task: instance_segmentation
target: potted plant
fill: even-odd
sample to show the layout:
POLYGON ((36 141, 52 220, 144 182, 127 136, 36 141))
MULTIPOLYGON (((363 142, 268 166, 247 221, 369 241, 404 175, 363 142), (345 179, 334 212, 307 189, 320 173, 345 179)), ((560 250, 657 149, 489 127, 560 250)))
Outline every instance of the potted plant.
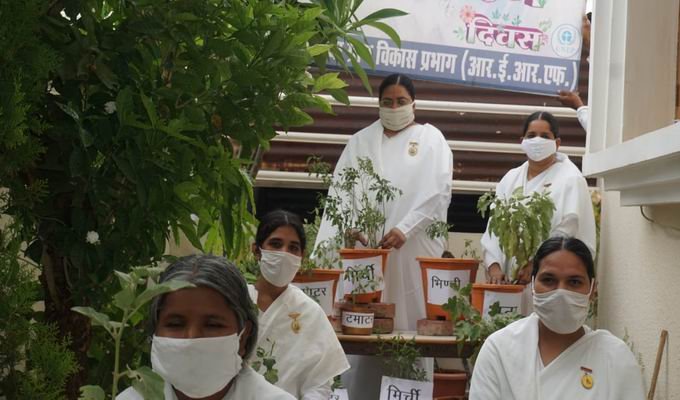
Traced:
MULTIPOLYGON (((435 221, 425 229, 428 237, 433 240, 445 239, 447 244, 441 258, 416 257, 420 264, 422 281, 426 307, 427 320, 449 320, 450 316, 442 306, 446 303, 455 284, 459 287, 475 282, 479 261, 474 258, 455 258, 449 249, 448 241, 449 229, 453 226, 444 221, 435 221)), ((467 247, 464 254, 468 252, 467 247)))
POLYGON ((376 277, 372 270, 368 268, 359 268, 355 269, 349 268, 344 273, 344 280, 346 285, 349 285, 351 302, 345 302, 341 304, 342 319, 341 324, 343 334, 358 335, 369 335, 372 333, 375 313, 366 302, 362 302, 359 296, 366 293, 375 292, 378 287, 382 282, 382 277, 376 277))
MULTIPOLYGON (((339 279, 343 271, 338 254, 339 247, 337 241, 331 239, 323 241, 315 250, 315 256, 313 260, 308 253, 303 257, 301 267, 293 279, 293 284, 299 288, 309 296, 320 304, 330 319, 333 314, 333 306, 339 279)), ((305 234, 307 243, 314 243, 317 235, 320 223, 320 218, 318 208, 314 212, 314 221, 304 223, 305 234)))
POLYGON ((378 356, 382 356, 386 374, 382 377, 380 398, 424 398, 428 399, 432 398, 433 387, 433 383, 428 381, 426 371, 422 368, 418 366, 418 360, 422 357, 415 343, 415 338, 408 340, 399 335, 388 340, 380 340, 378 344, 378 356), (413 397, 401 397, 405 395, 413 397))
MULTIPOLYGON (((480 197, 477 207, 482 216, 489 210, 489 231, 497 237, 502 250, 510 267, 509 277, 511 282, 516 282, 522 269, 528 267, 533 255, 543 241, 549 237, 552 217, 555 209, 554 204, 547 191, 533 193, 529 195, 523 194, 523 189, 519 186, 508 199, 496 196, 494 192, 489 192, 480 197)), ((475 284, 472 291, 472 304, 484 315, 489 308, 489 304, 483 304, 488 291, 498 292, 500 297, 513 295, 521 297, 521 293, 524 289, 524 285, 505 285, 475 284)))
MULTIPOLYGON (((338 240, 343 247, 339 251, 345 270, 360 263, 379 263, 378 275, 383 276, 389 250, 379 248, 379 242, 384 235, 386 218, 384 213, 387 203, 393 200, 402 193, 400 189, 391 185, 389 181, 383 178, 375 172, 372 162, 369 158, 357 158, 357 167, 348 166, 342 169, 334 179, 330 172, 330 166, 322 161, 317 157, 311 157, 308 161, 310 171, 320 176, 329 189, 328 196, 323 198, 321 202, 325 210, 324 215, 338 231, 338 240), (366 248, 360 249, 354 248, 358 239, 365 241, 366 248)), ((377 287, 373 293, 364 293, 365 297, 370 297, 370 301, 379 302, 383 291, 377 287)), ((345 297, 349 298, 349 293, 345 290, 345 297)))

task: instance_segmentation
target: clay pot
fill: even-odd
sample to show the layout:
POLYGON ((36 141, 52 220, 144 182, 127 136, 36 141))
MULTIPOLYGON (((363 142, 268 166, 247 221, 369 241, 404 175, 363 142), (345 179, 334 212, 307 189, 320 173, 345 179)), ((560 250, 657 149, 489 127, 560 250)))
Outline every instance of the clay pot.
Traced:
POLYGON ((455 370, 441 370, 434 372, 433 384, 434 382, 433 397, 435 400, 454 399, 463 398, 464 395, 465 397, 468 378, 467 374, 463 371, 455 370))
POLYGON ((420 264, 424 298, 426 307, 427 320, 451 320, 449 313, 444 310, 443 306, 449 297, 453 296, 453 292, 450 288, 453 281, 458 280, 459 287, 465 287, 469 282, 475 283, 478 266, 478 261, 474 259, 436 258, 431 258, 417 257, 420 264), (441 298, 441 302, 431 303, 428 301, 434 291, 440 292, 451 293, 441 298))
MULTIPOLYGON (((471 299, 472 306, 481 313, 483 313, 485 303, 484 305, 485 292, 491 291, 501 293, 509 293, 516 294, 519 298, 518 304, 522 304, 521 298, 525 287, 524 285, 511 285, 489 284, 473 284, 471 299)), ((521 313, 522 310, 518 309, 517 312, 521 313)))
MULTIPOLYGON (((332 309, 336 294, 339 279, 342 273, 342 269, 317 269, 319 268, 305 271, 299 271, 295 276, 292 283, 301 283, 299 284, 333 281, 332 287, 331 306, 330 314, 327 311, 329 318, 332 314, 332 309)), ((295 285, 302 288, 305 285, 295 285)))
POLYGON ((341 321, 343 334, 352 335, 370 335, 373 329, 374 313, 369 308, 364 305, 355 304, 357 305, 347 305, 343 306, 341 321))
MULTIPOLYGON (((387 264, 387 257, 390 251, 387 249, 341 249, 339 252, 341 258, 346 260, 369 258, 378 256, 382 256, 382 270, 383 278, 384 280, 387 264)), ((351 294, 345 294, 344 298, 349 301, 353 301, 357 303, 371 303, 380 302, 382 297, 382 290, 373 292, 355 295, 354 300, 351 294)))

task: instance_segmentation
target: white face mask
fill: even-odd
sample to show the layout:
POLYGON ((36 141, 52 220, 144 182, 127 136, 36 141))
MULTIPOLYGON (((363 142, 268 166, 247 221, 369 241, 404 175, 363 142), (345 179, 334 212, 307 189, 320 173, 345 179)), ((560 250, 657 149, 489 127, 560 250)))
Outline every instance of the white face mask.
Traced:
POLYGON ((259 262, 260 271, 265 280, 277 287, 284 287, 290 283, 301 266, 301 257, 282 251, 273 251, 261 249, 261 258, 259 262))
POLYGON ((389 107, 380 107, 379 114, 382 125, 387 129, 393 131, 399 131, 411 124, 414 120, 414 114, 413 103, 411 103, 394 109, 389 107))
POLYGON ((521 146, 526 155, 533 161, 541 161, 556 153, 557 149, 556 140, 547 139, 540 137, 534 137, 534 138, 522 140, 521 146))
POLYGON ((242 369, 242 359, 239 354, 240 342, 240 334, 234 334, 229 336, 189 339, 183 339, 155 336, 152 341, 151 360, 153 370, 176 389, 192 398, 203 398, 214 394, 225 388, 242 369))
POLYGON ((536 293, 534 287, 534 281, 532 278, 533 305, 534 310, 544 325, 553 332, 560 334, 569 334, 577 331, 585 322, 589 310, 590 296, 595 281, 591 282, 590 292, 585 294, 563 289, 558 289, 543 293, 536 293))

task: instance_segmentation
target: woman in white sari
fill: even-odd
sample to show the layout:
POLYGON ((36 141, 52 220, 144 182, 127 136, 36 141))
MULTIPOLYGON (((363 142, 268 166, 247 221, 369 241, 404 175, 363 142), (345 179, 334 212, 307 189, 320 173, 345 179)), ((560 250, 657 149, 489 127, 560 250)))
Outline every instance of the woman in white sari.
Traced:
MULTIPOLYGON (((259 308, 259 331, 257 345, 267 352, 271 351, 279 377, 275 384, 301 400, 326 400, 330 397, 332 379, 349 368, 344 352, 326 315, 320 305, 298 288, 290 284, 299 268, 306 243, 305 233, 300 218, 295 214, 281 210, 275 210, 262 217, 256 235, 253 251, 259 262, 260 274, 254 286, 249 286, 250 295, 259 308)), ((262 359, 253 356, 251 363, 262 363, 262 359)), ((264 366, 260 372, 265 373, 264 366)))
MULTIPOLYGON (((509 198, 519 187, 525 195, 546 190, 556 206, 551 222, 550 236, 574 236, 586 244, 594 256, 596 249, 596 230, 592 204, 586 181, 582 174, 566 155, 557 151, 561 143, 558 123, 555 117, 547 112, 535 112, 526 119, 522 133, 522 148, 529 159, 520 166, 509 171, 501 180, 496 188, 496 193, 499 198, 509 198)), ((514 260, 507 260, 502 250, 497 237, 491 233, 488 228, 482 237, 483 261, 487 269, 489 283, 501 283, 511 276, 514 269, 519 269, 517 279, 518 283, 529 284, 530 266, 514 266, 514 260)))
POLYGON ((470 400, 551 400, 568 399, 591 400, 643 400, 644 396, 641 372, 635 358, 625 343, 604 329, 594 331, 583 325, 596 287, 592 255, 588 247, 580 240, 573 238, 555 237, 544 242, 538 250, 533 261, 532 282, 534 313, 494 333, 485 341, 476 362, 471 383, 470 400))

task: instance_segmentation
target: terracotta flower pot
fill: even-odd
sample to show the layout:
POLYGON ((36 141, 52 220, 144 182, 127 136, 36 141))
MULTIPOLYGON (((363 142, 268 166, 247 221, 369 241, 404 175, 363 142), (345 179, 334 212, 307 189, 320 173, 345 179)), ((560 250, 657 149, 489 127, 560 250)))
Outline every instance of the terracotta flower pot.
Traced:
POLYGON ((300 288, 307 293, 304 287, 306 283, 313 283, 328 282, 332 281, 332 288, 330 310, 326 310, 329 317, 333 314, 333 307, 339 279, 342 273, 342 269, 317 269, 319 268, 305 271, 299 271, 295 276, 292 283, 298 283, 300 288))
POLYGON ((427 318, 429 320, 451 320, 449 313, 444 310, 443 306, 453 294, 451 288, 454 281, 461 287, 466 286, 469 282, 475 283, 478 266, 478 261, 474 259, 434 258, 417 257, 420 264, 423 289, 423 293, 425 301, 427 318))
POLYGON ((439 370, 434 373, 433 381, 434 385, 433 394, 433 398, 442 400, 447 399, 455 399, 465 397, 468 378, 466 373, 464 371, 454 370, 439 370))
POLYGON ((368 307, 360 305, 345 305, 343 307, 341 321, 343 334, 352 335, 370 335, 373 329, 374 313, 368 307))
MULTIPOLYGON (((525 289, 525 285, 510 285, 488 284, 473 284, 471 300, 472 306, 482 314, 485 306, 484 301, 487 292, 494 292, 502 294, 512 294, 516 295, 518 299, 517 304, 522 305, 522 293, 525 289)), ((522 310, 518 308, 515 312, 521 313, 522 310)), ((501 312, 506 312, 512 310, 501 310, 501 312)))
MULTIPOLYGON (((384 280, 387 264, 387 258, 390 250, 384 249, 341 249, 339 252, 341 258, 347 260, 369 258, 378 256, 382 256, 382 274, 384 280)), ((378 291, 355 295, 354 302, 357 303, 371 303, 380 302, 382 297, 382 290, 378 291)), ((345 294, 344 298, 349 301, 353 300, 351 294, 345 294)))

